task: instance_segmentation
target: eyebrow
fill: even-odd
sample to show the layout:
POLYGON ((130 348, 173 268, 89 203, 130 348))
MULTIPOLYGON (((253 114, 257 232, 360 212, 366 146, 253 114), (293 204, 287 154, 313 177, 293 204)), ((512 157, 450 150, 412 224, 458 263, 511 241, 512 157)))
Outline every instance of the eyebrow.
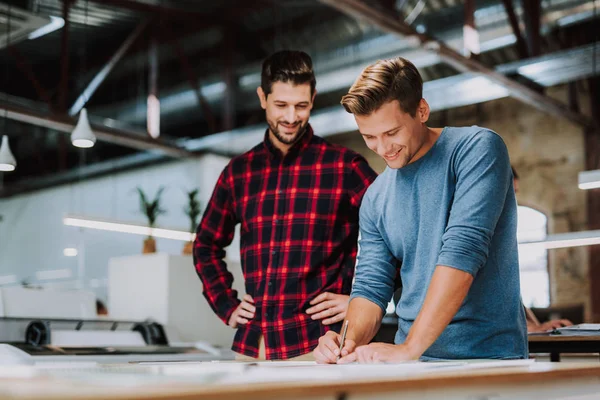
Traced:
MULTIPOLYGON (((283 100, 276 100, 273 102, 283 104, 287 104, 289 103, 283 100)), ((303 101, 296 104, 294 105, 307 105, 310 103, 307 101, 303 101)))
MULTIPOLYGON (((382 132, 382 134, 386 134, 397 130, 401 128, 401 126, 397 126, 384 132, 382 132)), ((362 136, 374 136, 371 134, 367 134, 360 132, 362 136)))

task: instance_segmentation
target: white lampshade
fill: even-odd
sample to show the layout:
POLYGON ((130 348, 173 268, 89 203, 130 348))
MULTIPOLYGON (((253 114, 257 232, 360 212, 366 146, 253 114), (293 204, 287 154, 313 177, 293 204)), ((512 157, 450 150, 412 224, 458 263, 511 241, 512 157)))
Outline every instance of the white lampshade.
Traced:
POLYGON ((71 135, 71 140, 72 144, 76 147, 83 148, 89 148, 93 147, 96 141, 96 137, 92 131, 88 120, 87 111, 84 107, 80 113, 79 119, 77 124, 71 135))
POLYGON ((0 171, 7 172, 14 171, 17 165, 16 160, 9 147, 8 137, 5 134, 2 138, 2 142, 0 148, 0 171))
POLYGON ((591 189, 600 188, 600 170, 591 170, 579 172, 578 179, 579 188, 584 190, 591 189))

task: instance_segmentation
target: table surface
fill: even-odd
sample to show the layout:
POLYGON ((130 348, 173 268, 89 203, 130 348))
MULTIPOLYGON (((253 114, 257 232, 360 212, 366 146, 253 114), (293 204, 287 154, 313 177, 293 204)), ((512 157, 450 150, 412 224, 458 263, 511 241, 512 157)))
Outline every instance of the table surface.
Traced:
MULTIPOLYGON (((217 398, 223 400, 244 398, 248 399, 295 398, 317 396, 338 396, 343 393, 350 393, 360 395, 412 390, 451 389, 493 385, 510 388, 520 383, 545 385, 560 382, 571 382, 576 379, 587 379, 600 383, 600 365, 592 364, 538 363, 525 366, 448 371, 438 370, 416 376, 351 379, 323 380, 315 382, 299 381, 223 385, 176 382, 152 385, 129 383, 108 385, 98 382, 64 380, 60 377, 0 378, 0 399, 41 399, 48 400, 60 399, 69 400, 83 398, 90 400, 110 399, 115 400, 127 399, 148 400, 177 399, 204 399, 217 398)), ((314 366, 314 368, 329 368, 326 366, 314 366)), ((384 367, 393 368, 393 364, 384 367)))

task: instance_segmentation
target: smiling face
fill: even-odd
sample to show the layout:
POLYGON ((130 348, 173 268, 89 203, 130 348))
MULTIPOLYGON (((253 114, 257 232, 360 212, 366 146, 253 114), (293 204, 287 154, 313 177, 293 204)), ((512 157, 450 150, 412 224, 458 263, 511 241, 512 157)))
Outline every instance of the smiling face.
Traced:
POLYGON ((266 111, 266 117, 269 128, 269 135, 270 139, 276 147, 285 152, 299 140, 306 131, 307 126, 316 93, 311 94, 311 87, 309 83, 296 85, 288 82, 274 82, 271 87, 271 92, 267 97, 260 86, 257 91, 261 103, 261 107, 266 111))
POLYGON ((399 169, 420 158, 427 150, 424 145, 428 139, 428 128, 424 125, 429 116, 429 107, 425 100, 421 101, 414 117, 402 110, 398 101, 394 100, 384 104, 369 115, 355 115, 356 122, 367 146, 381 157, 391 169, 399 169))

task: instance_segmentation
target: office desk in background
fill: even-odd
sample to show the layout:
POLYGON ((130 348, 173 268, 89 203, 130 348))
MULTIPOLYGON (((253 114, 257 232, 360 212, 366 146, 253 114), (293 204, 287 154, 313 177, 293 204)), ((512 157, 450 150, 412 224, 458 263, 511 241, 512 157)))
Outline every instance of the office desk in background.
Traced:
MULTIPOLYGON (((586 332, 579 335, 574 332, 565 332, 561 334, 542 333, 528 334, 529 350, 529 354, 550 354, 550 361, 555 362, 560 361, 560 355, 565 353, 594 354, 600 353, 600 331, 596 334, 586 332)), ((372 341, 379 342, 393 343, 397 328, 397 317, 393 316, 385 316, 380 329, 375 337, 372 341)))
POLYGON ((596 335, 580 335, 568 334, 570 335, 560 334, 545 333, 543 334, 532 334, 528 335, 529 349, 530 354, 541 353, 549 353, 551 362, 556 362, 560 361, 560 355, 566 353, 600 353, 600 333, 596 335))

